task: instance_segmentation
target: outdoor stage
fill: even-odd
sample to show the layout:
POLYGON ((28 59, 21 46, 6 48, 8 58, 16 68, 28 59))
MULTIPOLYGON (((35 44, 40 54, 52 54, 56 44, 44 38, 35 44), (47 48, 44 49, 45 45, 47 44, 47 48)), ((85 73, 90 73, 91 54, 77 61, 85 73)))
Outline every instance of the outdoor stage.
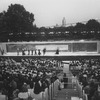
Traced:
POLYGON ((94 59, 99 58, 100 58, 100 54, 95 52, 90 53, 92 52, 90 52, 86 53, 88 52, 84 53, 86 52, 74 52, 76 53, 70 52, 60 52, 59 54, 55 54, 55 52, 46 52, 46 54, 45 55, 41 54, 40 56, 38 55, 28 55, 26 51, 25 54, 26 52, 26 55, 22 55, 21 51, 18 56, 17 53, 18 52, 9 52, 7 53, 2 56, 0 56, 2 58, 12 58, 16 60, 16 61, 20 61, 21 59, 28 58, 34 58, 32 59, 41 58, 52 58, 63 61, 64 60, 72 60, 85 59, 83 58, 87 59, 96 58, 94 59))
POLYGON ((50 41, 42 42, 14 42, 0 43, 0 49, 3 50, 4 50, 4 55, 0 54, 0 59, 1 57, 4 58, 12 58, 16 60, 17 61, 19 61, 24 58, 34 58, 32 59, 41 58, 53 58, 59 60, 72 60, 81 59, 86 58, 84 59, 96 58, 100 58, 100 41, 87 41, 83 40, 85 41, 54 41, 48 42, 50 41), (41 51, 41 55, 34 55, 35 50, 39 50, 41 51), (46 48, 46 53, 47 54, 43 55, 43 49, 46 48), (29 49, 31 53, 33 49, 33 54, 32 56, 30 52, 30 55, 28 55, 28 51, 29 49), (25 55, 22 55, 22 50, 25 49, 25 55), (59 52, 59 54, 55 54, 58 48, 59 52), (19 49, 19 55, 17 55, 17 49, 19 49))

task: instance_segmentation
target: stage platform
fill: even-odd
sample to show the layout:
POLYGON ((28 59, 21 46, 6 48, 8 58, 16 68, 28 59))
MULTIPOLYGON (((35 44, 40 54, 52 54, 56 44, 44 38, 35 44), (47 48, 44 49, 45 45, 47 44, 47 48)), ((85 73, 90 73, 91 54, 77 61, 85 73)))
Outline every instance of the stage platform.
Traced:
POLYGON ((53 53, 55 52, 46 52, 46 53, 44 56, 43 54, 39 55, 28 55, 27 51, 26 54, 27 55, 22 55, 21 51, 18 56, 17 53, 18 52, 9 52, 1 56, 0 57, 1 58, 12 58, 16 60, 16 61, 20 61, 21 59, 28 58, 34 58, 32 59, 41 58, 52 58, 63 61, 64 60, 72 60, 85 59, 83 58, 87 59, 91 59, 94 58, 92 59, 96 58, 94 59, 98 58, 96 59, 100 58, 100 53, 92 52, 93 53, 89 52, 74 52, 76 53, 72 52, 61 52, 58 54, 53 53))

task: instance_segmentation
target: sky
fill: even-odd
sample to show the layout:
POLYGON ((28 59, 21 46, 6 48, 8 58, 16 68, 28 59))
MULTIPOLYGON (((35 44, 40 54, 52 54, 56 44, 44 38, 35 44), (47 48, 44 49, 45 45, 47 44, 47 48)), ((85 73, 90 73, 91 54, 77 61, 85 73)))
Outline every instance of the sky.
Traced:
POLYGON ((66 24, 81 22, 90 20, 91 19, 100 19, 100 0, 0 0, 0 12, 4 11, 5 9, 5 12, 8 8, 8 7, 11 3, 14 4, 19 4, 23 5, 26 10, 34 14, 34 16, 35 20, 33 24, 35 24, 39 27, 46 26, 44 27, 48 27, 55 26, 56 24, 60 25, 62 24, 62 20, 64 16, 66 20, 66 24))

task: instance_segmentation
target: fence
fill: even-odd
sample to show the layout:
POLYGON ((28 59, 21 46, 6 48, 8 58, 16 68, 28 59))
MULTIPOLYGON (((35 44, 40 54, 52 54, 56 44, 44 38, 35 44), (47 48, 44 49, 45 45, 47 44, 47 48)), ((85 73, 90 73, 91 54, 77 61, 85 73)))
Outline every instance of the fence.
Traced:
POLYGON ((58 90, 59 82, 58 78, 56 81, 49 86, 49 88, 46 88, 44 92, 42 94, 42 100, 53 100, 57 94, 58 90))
MULTIPOLYGON (((58 89, 59 83, 60 83, 58 79, 56 81, 49 86, 49 88, 46 88, 44 92, 43 91, 41 100, 55 100, 55 99, 57 95, 58 90, 59 92, 59 87, 58 89)), ((83 99, 81 100, 88 100, 87 96, 84 91, 83 89, 82 91, 82 85, 80 85, 78 79, 76 82, 76 88, 78 92, 78 97, 81 98, 83 99)), ((73 87, 72 84, 71 87, 73 87)), ((67 83, 70 84, 72 83, 67 83)))
POLYGON ((83 89, 82 90, 82 85, 80 84, 78 80, 77 79, 77 83, 76 86, 78 91, 79 97, 80 98, 82 98, 84 100, 88 100, 87 93, 86 95, 83 89))

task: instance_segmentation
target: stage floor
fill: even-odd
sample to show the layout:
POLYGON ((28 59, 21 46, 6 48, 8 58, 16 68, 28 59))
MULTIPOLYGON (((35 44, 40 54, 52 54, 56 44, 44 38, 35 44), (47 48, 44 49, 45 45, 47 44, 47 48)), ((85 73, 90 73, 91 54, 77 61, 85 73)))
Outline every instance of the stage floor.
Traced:
POLYGON ((1 56, 0 57, 1 58, 11 58, 15 60, 16 61, 20 62, 22 60, 20 59, 25 59, 29 58, 36 59, 37 58, 38 59, 42 58, 46 59, 44 58, 49 59, 54 59, 62 61, 69 61, 83 59, 100 59, 100 54, 99 54, 95 52, 91 52, 93 53, 89 52, 84 53, 86 52, 73 52, 75 53, 71 52, 60 52, 59 54, 55 54, 55 52, 46 52, 46 54, 45 55, 41 54, 40 56, 38 55, 28 55, 27 51, 26 54, 27 55, 22 55, 21 51, 18 56, 17 53, 18 52, 9 52, 1 56))
MULTIPOLYGON (((41 53, 40 57, 41 56, 100 56, 100 54, 96 52, 91 52, 93 53, 89 52, 60 52, 59 54, 55 54, 55 52, 46 52, 46 54, 44 55, 41 53)), ((5 56, 23 56, 22 54, 22 52, 19 52, 19 55, 17 55, 17 52, 7 52, 7 53, 3 55, 5 56)), ((31 55, 32 54, 28 55, 28 52, 25 52, 26 55, 23 55, 26 56, 38 56, 40 55, 33 55, 35 54, 31 55)))

